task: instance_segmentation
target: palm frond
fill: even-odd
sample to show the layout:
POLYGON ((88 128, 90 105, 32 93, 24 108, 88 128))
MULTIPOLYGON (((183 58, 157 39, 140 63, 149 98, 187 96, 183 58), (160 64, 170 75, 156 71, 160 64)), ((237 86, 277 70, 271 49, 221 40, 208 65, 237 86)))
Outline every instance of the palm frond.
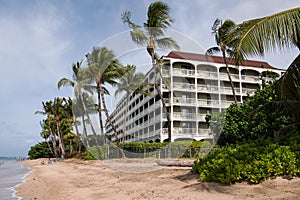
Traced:
POLYGON ((144 32, 139 28, 135 28, 131 31, 130 32, 131 37, 133 41, 133 42, 139 45, 143 45, 143 46, 147 44, 148 43, 148 39, 144 32))
POLYGON ((131 16, 131 12, 127 10, 126 10, 121 14, 121 18, 123 22, 123 23, 128 24, 129 28, 136 29, 136 28, 140 28, 140 26, 134 23, 130 20, 131 16))
POLYGON ((75 84, 74 81, 71 80, 66 78, 61 78, 63 79, 60 79, 57 85, 58 89, 59 89, 63 86, 69 86, 74 87, 75 84))
POLYGON ((285 73, 275 84, 275 86, 276 90, 280 97, 283 101, 296 101, 300 102, 300 53, 295 60, 294 60, 285 73))
POLYGON ((213 55, 217 53, 220 53, 221 51, 222 50, 218 47, 213 47, 209 48, 208 51, 207 49, 205 54, 208 56, 213 55))
POLYGON ((236 29, 228 35, 227 40, 229 40, 235 51, 234 58, 236 61, 245 59, 249 56, 258 55, 263 56, 266 51, 277 49, 281 50, 290 47, 294 45, 299 45, 300 41, 299 33, 300 31, 300 7, 297 7, 268 16, 243 22, 242 24, 237 25, 236 29))
POLYGON ((166 49, 170 49, 175 48, 173 49, 179 50, 180 48, 176 41, 173 39, 169 37, 164 37, 166 38, 161 38, 156 40, 157 45, 161 48, 166 49))
POLYGON ((152 3, 148 8, 147 16, 148 16, 147 22, 143 25, 146 27, 153 27, 165 29, 171 25, 172 22, 173 24, 173 20, 169 15, 169 10, 170 10, 167 4, 163 2, 159 1, 152 3))

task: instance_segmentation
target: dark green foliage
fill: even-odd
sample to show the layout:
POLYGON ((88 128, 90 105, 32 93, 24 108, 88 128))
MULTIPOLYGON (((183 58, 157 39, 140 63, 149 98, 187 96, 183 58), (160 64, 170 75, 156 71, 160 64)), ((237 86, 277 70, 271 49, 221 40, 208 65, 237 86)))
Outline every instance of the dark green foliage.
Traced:
POLYGON ((271 177, 283 175, 289 175, 294 176, 299 175, 299 159, 297 159, 296 154, 287 146, 281 146, 276 143, 271 143, 271 141, 253 141, 251 144, 231 145, 211 152, 205 157, 196 161, 193 167, 193 171, 199 173, 201 181, 215 181, 227 184, 229 184, 240 181, 246 181, 250 183, 258 183, 271 177))
POLYGON ((279 131, 284 127, 289 124, 290 118, 286 112, 286 110, 280 107, 274 103, 279 101, 278 95, 276 93, 273 85, 266 86, 261 90, 257 90, 254 96, 248 97, 247 101, 239 106, 233 103, 226 111, 224 124, 218 143, 220 145, 230 144, 252 140, 267 138, 275 138, 279 131))
POLYGON ((31 147, 28 153, 29 159, 48 158, 54 157, 53 156, 53 155, 49 148, 47 143, 46 142, 42 142, 40 143, 39 143, 31 147))

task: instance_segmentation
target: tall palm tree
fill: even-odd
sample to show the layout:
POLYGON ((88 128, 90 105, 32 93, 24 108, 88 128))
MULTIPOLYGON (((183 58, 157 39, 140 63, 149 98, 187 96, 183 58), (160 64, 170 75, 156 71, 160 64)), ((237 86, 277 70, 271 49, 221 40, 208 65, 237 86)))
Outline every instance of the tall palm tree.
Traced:
MULTIPOLYGON (((147 47, 147 51, 151 57, 152 66, 156 75, 154 76, 156 77, 159 69, 157 68, 156 63, 157 56, 155 50, 157 46, 164 49, 180 49, 176 41, 169 37, 163 37, 166 29, 171 26, 174 20, 170 17, 169 13, 169 9, 168 5, 160 1, 158 1, 149 5, 147 15, 147 21, 143 25, 143 30, 141 26, 134 23, 130 20, 131 12, 127 11, 123 12, 121 16, 124 23, 128 24, 128 25, 132 30, 130 31, 131 37, 134 43, 147 47)), ((155 80, 154 86, 159 96, 163 106, 163 109, 166 115, 168 124, 168 139, 169 145, 171 142, 171 122, 169 113, 158 83, 155 80)))
POLYGON ((40 122, 41 128, 42 126, 42 131, 40 133, 41 136, 45 141, 46 142, 49 149, 52 155, 54 155, 53 152, 52 148, 51 148, 49 143, 49 139, 51 135, 51 128, 47 125, 46 120, 44 120, 40 122))
POLYGON ((226 36, 232 31, 236 24, 232 21, 227 19, 223 23, 221 19, 216 19, 212 27, 212 33, 213 33, 215 37, 215 41, 218 46, 209 48, 206 52, 206 55, 211 55, 215 53, 221 52, 226 67, 226 71, 231 87, 235 103, 237 103, 237 99, 235 91, 233 82, 231 78, 230 72, 227 61, 226 54, 231 54, 232 52, 230 48, 228 43, 226 41, 226 36))
POLYGON ((53 149, 54 154, 55 158, 58 158, 58 155, 56 147, 56 136, 54 131, 55 127, 53 127, 54 123, 53 125, 54 118, 53 120, 52 112, 51 111, 53 102, 51 101, 47 101, 49 102, 42 102, 43 108, 43 110, 41 111, 36 111, 35 114, 39 114, 46 115, 47 117, 47 119, 45 121, 45 125, 48 125, 45 128, 49 129, 51 137, 53 149))
POLYGON ((136 66, 132 65, 127 65, 128 70, 126 71, 125 75, 121 77, 116 85, 117 87, 115 94, 116 95, 120 93, 125 92, 126 94, 126 102, 125 115, 123 124, 122 139, 123 143, 125 140, 125 138, 126 124, 128 116, 128 111, 129 95, 136 91, 142 94, 149 95, 146 91, 144 85, 145 80, 146 78, 144 74, 142 73, 136 73, 136 66))
POLYGON ((105 100, 105 94, 109 94, 108 90, 105 89, 104 84, 107 83, 113 86, 117 84, 116 79, 121 77, 125 73, 124 69, 118 62, 115 58, 115 56, 111 50, 108 50, 105 46, 100 48, 93 48, 91 53, 87 54, 88 67, 84 72, 87 78, 91 81, 96 83, 96 87, 98 96, 98 110, 99 116, 100 128, 103 138, 103 143, 106 143, 104 135, 104 131, 102 115, 102 106, 105 113, 107 120, 111 126, 114 132, 117 143, 119 147, 119 140, 116 128, 113 123, 109 115, 105 100))
MULTIPOLYGON (((78 102, 80 102, 80 103, 75 105, 80 105, 82 108, 83 113, 82 118, 82 123, 84 127, 84 136, 86 136, 86 131, 84 115, 86 115, 88 123, 89 124, 93 134, 97 141, 97 134, 95 130, 88 111, 87 108, 86 104, 85 99, 84 99, 87 94, 88 93, 85 93, 86 95, 83 94, 82 89, 84 89, 90 93, 93 94, 91 88, 86 87, 84 80, 83 82, 84 77, 80 77, 84 74, 81 73, 82 67, 81 68, 82 62, 81 60, 80 62, 78 62, 72 66, 73 74, 72 80, 67 78, 64 78, 60 79, 57 85, 59 90, 62 86, 69 86, 74 87, 75 96, 78 102)), ((73 120, 77 135, 80 136, 76 122, 76 117, 75 112, 73 112, 74 116, 73 120)))

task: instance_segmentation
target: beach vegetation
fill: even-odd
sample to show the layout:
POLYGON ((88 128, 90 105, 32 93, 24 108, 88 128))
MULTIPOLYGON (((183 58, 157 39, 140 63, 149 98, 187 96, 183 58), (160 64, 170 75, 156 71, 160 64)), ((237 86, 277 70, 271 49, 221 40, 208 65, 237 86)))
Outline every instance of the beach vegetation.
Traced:
MULTIPOLYGON (((282 176, 299 176, 300 165, 300 139, 300 124, 299 120, 300 96, 300 57, 298 56, 289 67, 286 72, 279 80, 267 83, 262 79, 262 85, 260 90, 257 90, 254 96, 250 97, 241 105, 232 104, 221 116, 211 116, 206 118, 214 124, 214 128, 218 129, 220 123, 224 123, 218 143, 222 148, 212 151, 205 157, 196 160, 192 170, 198 173, 202 181, 215 181, 227 184, 243 181, 247 181, 250 183, 258 183, 271 177, 282 176)), ((264 55, 265 52, 276 48, 283 49, 287 47, 296 46, 299 48, 299 36, 300 8, 295 8, 262 18, 247 21, 240 24, 226 37, 228 41, 234 50, 231 56, 238 63, 242 62, 248 55, 264 55)))
POLYGON ((28 153, 29 160, 30 159, 47 158, 52 158, 53 156, 53 152, 48 147, 48 146, 47 142, 41 142, 31 147, 28 153))

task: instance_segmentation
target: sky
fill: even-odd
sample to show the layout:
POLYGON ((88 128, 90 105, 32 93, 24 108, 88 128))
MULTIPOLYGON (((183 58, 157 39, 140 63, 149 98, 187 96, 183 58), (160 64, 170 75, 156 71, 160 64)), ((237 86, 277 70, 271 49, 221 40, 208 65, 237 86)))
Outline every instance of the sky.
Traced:
MULTIPOLYGON (((57 89, 57 83, 61 77, 72 77, 72 64, 84 59, 86 54, 96 46, 110 46, 120 60, 125 64, 135 64, 139 66, 144 66, 151 60, 140 59, 135 61, 130 59, 132 55, 146 54, 145 49, 140 47, 135 47, 125 39, 129 37, 128 26, 122 23, 121 13, 126 10, 130 10, 132 14, 132 20, 138 24, 145 22, 147 9, 150 3, 155 1, 143 0, 116 0, 110 1, 96 0, 0 0, 0 79, 0 156, 26 156, 31 146, 39 142, 43 141, 40 135, 41 128, 39 123, 44 116, 34 115, 35 111, 42 109, 42 101, 51 100, 58 96, 72 96, 73 92, 71 88, 57 89)), ((210 47, 215 46, 214 39, 211 33, 211 26, 216 18, 225 19, 231 19, 237 23, 247 20, 268 15, 287 9, 299 6, 299 1, 293 0, 234 0, 230 1, 218 0, 170 0, 166 1, 170 8, 170 15, 175 20, 168 34, 180 41, 181 50, 202 53, 210 47)), ((283 52, 272 52, 263 58, 253 58, 266 61, 271 65, 285 70, 300 51, 294 48, 283 52)))

